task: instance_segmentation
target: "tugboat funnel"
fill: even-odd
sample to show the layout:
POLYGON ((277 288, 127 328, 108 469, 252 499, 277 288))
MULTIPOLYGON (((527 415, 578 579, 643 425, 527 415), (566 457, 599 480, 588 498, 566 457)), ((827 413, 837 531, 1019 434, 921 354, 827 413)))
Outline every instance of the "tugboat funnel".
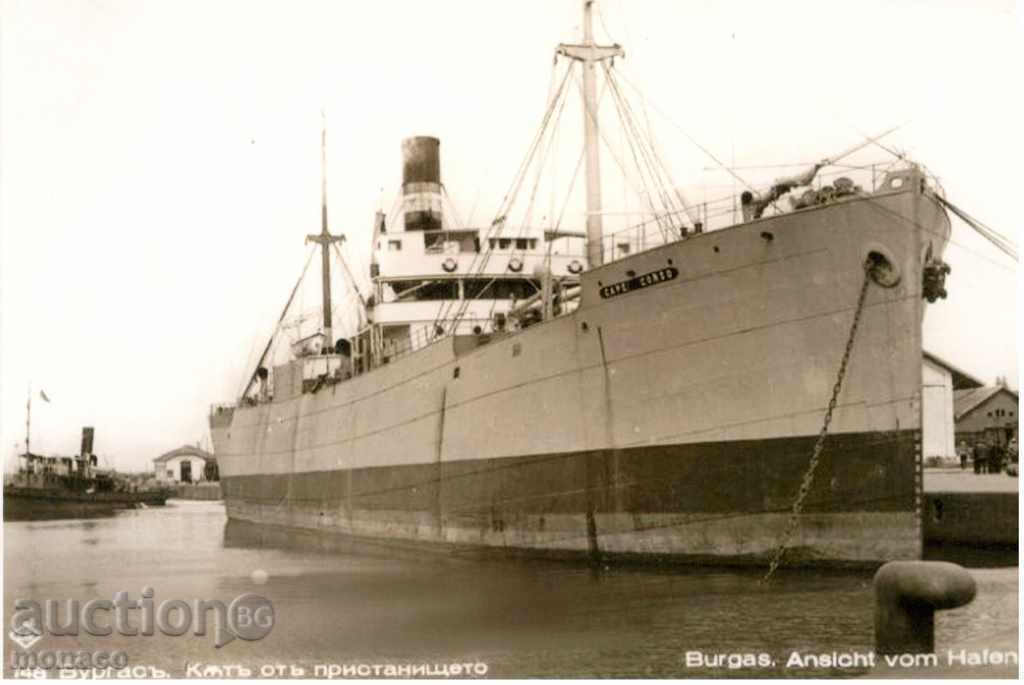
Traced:
POLYGON ((94 431, 94 427, 87 426, 82 428, 81 448, 80 453, 82 457, 87 457, 93 454, 94 431))

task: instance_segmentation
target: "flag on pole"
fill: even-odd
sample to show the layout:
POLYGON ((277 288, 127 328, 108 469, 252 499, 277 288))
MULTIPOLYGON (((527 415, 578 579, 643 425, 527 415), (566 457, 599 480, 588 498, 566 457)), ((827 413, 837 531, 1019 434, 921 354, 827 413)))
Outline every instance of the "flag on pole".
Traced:
POLYGON ((40 398, 49 403, 50 401, 49 397, 46 394, 43 390, 40 390, 40 398))

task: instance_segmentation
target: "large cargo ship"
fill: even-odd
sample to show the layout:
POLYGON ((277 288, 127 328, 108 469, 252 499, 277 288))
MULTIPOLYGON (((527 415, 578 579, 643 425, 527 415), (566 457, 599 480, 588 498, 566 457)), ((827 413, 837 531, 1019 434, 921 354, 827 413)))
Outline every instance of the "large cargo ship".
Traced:
MULTIPOLYGON (((891 170, 867 190, 842 177, 815 190, 811 183, 829 159, 802 175, 742 193, 743 221, 713 230, 707 218, 671 216, 660 240, 633 230, 610 238, 602 226, 597 117, 584 114, 587 231, 509 227, 503 207, 490 227, 461 228, 446 220, 438 140, 426 137, 405 140, 403 187, 397 222, 378 214, 373 235, 372 292, 360 294, 364 319, 352 336, 333 337, 329 271, 339 238, 328 231, 325 198, 321 233, 308 236, 322 253, 324 304, 320 331, 293 343, 291 358, 273 365, 269 343, 238 403, 213 407, 209 418, 229 518, 355 536, 550 555, 615 556, 730 563, 793 564, 868 564, 921 556, 922 320, 927 302, 944 295, 942 255, 951 227, 940 197, 916 165, 891 170), (779 200, 800 187, 805 191, 784 212, 779 200)), ((585 0, 583 42, 559 47, 558 54, 582 75, 585 113, 596 107, 595 75, 611 78, 621 47, 595 45, 590 28, 591 1, 585 0)))

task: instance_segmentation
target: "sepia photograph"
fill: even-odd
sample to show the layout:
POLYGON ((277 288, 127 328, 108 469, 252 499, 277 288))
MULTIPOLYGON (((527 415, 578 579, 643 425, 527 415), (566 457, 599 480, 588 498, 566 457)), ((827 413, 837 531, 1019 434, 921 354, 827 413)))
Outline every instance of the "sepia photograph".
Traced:
POLYGON ((0 452, 3 456, 3 678, 12 680, 959 679, 1019 679, 1019 294, 1022 8, 1017 0, 518 0, 0 0, 0 452))

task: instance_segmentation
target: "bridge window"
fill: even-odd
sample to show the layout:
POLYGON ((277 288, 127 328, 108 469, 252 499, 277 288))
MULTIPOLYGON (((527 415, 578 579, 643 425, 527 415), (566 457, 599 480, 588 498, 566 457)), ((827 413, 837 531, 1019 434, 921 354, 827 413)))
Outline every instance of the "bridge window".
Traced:
POLYGON ((540 291, 540 285, 537 281, 525 279, 493 279, 481 278, 479 279, 468 279, 464 280, 465 298, 470 299, 525 299, 540 291))
POLYGON ((454 299, 459 299, 458 281, 453 279, 432 281, 414 280, 390 281, 388 283, 394 291, 399 301, 430 301, 454 299))
POLYGON ((473 253, 480 251, 480 242, 476 230, 464 230, 462 231, 435 231, 424 233, 424 245, 427 253, 448 253, 452 252, 473 253))
POLYGON ((490 238, 488 241, 490 250, 508 250, 513 248, 517 250, 532 250, 536 249, 537 242, 537 238, 490 238))

